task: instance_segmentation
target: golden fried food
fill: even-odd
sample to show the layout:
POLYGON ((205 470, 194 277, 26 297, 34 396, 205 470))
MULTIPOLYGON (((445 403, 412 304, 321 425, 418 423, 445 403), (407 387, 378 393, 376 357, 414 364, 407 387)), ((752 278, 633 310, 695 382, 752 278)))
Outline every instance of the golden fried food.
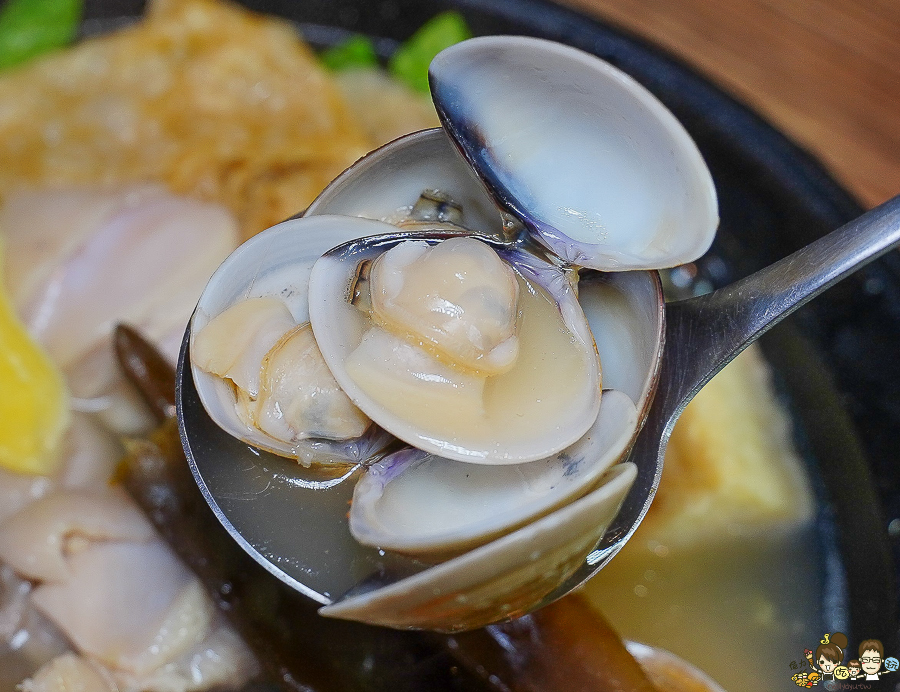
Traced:
POLYGON ((614 577, 618 568, 636 568, 648 560, 653 561, 654 545, 667 555, 670 549, 688 551, 718 546, 739 536, 758 536, 773 529, 800 526, 812 516, 813 496, 801 462, 792 446, 790 418, 777 399, 771 380, 771 373, 758 346, 752 345, 709 382, 688 405, 676 423, 667 448, 661 481, 655 498, 633 538, 624 547, 604 578, 614 577))
POLYGON ((666 454, 664 470, 659 491, 641 527, 641 534, 667 545, 690 545, 703 539, 754 533, 779 524, 795 524, 808 519, 812 511, 812 496, 790 438, 790 422, 776 399, 770 383, 770 374, 759 350, 755 346, 742 354, 710 382, 688 406, 675 426, 666 454))
POLYGON ((391 77, 387 72, 379 68, 358 68, 341 71, 335 75, 335 80, 351 108, 373 145, 380 145, 413 131, 440 126, 440 122, 431 100, 391 77))
POLYGON ((155 3, 141 23, 112 35, 87 40, 71 49, 45 57, 0 77, 0 204, 16 187, 111 184, 138 181, 162 181, 174 192, 223 203, 237 214, 246 237, 303 209, 331 179, 370 148, 370 142, 350 114, 341 95, 289 23, 209 0, 167 0, 155 3))

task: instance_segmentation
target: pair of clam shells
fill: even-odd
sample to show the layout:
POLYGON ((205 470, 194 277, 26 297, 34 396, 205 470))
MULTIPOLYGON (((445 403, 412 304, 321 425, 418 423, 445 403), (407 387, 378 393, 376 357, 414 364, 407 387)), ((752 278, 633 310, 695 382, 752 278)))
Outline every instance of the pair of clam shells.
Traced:
MULTIPOLYGON (((718 221, 712 180, 692 140, 665 107, 629 77, 591 55, 547 41, 517 37, 488 37, 468 41, 442 52, 430 67, 431 90, 444 128, 403 137, 361 160, 333 182, 303 216, 263 232, 240 247, 211 278, 192 321, 192 339, 214 317, 243 298, 278 295, 298 324, 310 320, 326 362, 351 399, 379 425, 414 446, 370 463, 385 438, 375 427, 348 443, 310 439, 301 453, 314 460, 321 453, 368 466, 356 487, 351 518, 354 534, 367 543, 408 552, 456 555, 412 576, 367 592, 350 594, 323 609, 325 614, 392 626, 452 630, 477 626, 532 609, 581 564, 616 514, 634 478, 635 467, 624 459, 647 411, 657 377, 664 309, 656 269, 693 261, 709 247, 718 221), (357 339, 341 330, 346 290, 361 256, 372 257, 403 238, 402 229, 384 223, 406 218, 424 189, 435 189, 458 205, 456 224, 484 236, 514 262, 520 275, 529 275, 549 290, 562 313, 576 309, 603 362, 603 395, 574 438, 542 448, 538 439, 511 439, 500 459, 468 454, 385 414, 347 381, 340 364, 357 339), (560 266, 588 267, 575 286, 560 280, 560 266), (510 238, 510 216, 524 230, 510 238), (386 506, 402 507, 401 515, 387 513, 386 506), (475 462, 453 463, 443 456, 475 462)), ((283 454, 298 456, 296 442, 280 448, 255 433, 234 414, 234 394, 229 384, 192 366, 203 406, 218 425, 247 442, 283 454)), ((416 224, 416 237, 442 238, 448 234, 416 224)), ((562 419, 583 417, 583 407, 562 419)))

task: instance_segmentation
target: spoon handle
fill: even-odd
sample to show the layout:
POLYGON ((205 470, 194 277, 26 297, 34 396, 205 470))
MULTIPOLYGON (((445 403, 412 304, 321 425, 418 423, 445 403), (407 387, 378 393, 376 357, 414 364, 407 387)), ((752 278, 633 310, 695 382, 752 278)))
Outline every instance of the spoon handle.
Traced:
POLYGON ((753 341, 792 312, 837 282, 900 244, 900 194, 854 220, 767 267, 710 294, 669 304, 666 310, 667 332, 659 392, 662 418, 668 423, 713 376, 753 341))

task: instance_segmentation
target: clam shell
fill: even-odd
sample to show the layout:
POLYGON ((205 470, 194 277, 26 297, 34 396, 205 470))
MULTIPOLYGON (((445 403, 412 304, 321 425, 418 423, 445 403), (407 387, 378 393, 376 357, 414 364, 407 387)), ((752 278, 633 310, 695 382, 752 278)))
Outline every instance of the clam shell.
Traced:
MULTIPOLYGON (((247 244, 252 257, 244 258, 243 248, 230 258, 207 290, 225 291, 215 302, 206 294, 195 318, 198 326, 235 300, 256 295, 281 294, 299 322, 308 316, 308 307, 302 298, 305 285, 304 277, 314 256, 342 240, 386 230, 382 224, 348 227, 347 218, 288 221, 266 232, 247 244), (288 273, 288 279, 261 284, 258 274, 270 259, 288 273), (315 245, 308 253, 303 250, 303 243, 315 245)), ((655 379, 656 350, 647 344, 659 344, 662 327, 661 290, 656 272, 635 272, 626 274, 588 275, 582 280, 579 297, 594 332, 598 349, 606 361, 622 365, 608 372, 608 384, 620 389, 637 403, 645 401, 655 379), (590 298, 595 290, 599 299, 595 301, 590 298)), ((592 531, 581 544, 563 549, 545 561, 556 571, 525 594, 523 582, 540 575, 540 570, 520 574, 509 581, 520 591, 508 604, 497 599, 493 606, 482 596, 486 609, 493 608, 497 618, 507 615, 516 603, 522 612, 553 589, 554 574, 566 574, 577 567, 584 554, 593 547, 604 529, 585 520, 592 531)), ((338 594, 364 576, 359 567, 378 560, 373 549, 352 541, 341 509, 335 516, 338 526, 328 529, 346 535, 345 544, 331 557, 343 565, 340 572, 347 575, 318 589, 338 594)), ((281 578, 306 580, 308 576, 300 565, 306 564, 302 553, 295 556, 283 555, 278 568, 287 570, 281 578)), ((472 587, 491 593, 488 569, 490 558, 475 556, 482 577, 472 587)), ((560 511, 573 511, 567 507, 539 520, 537 529, 525 528, 542 534, 552 530, 568 538, 567 529, 546 522, 560 511)), ((429 606, 420 622, 408 612, 401 627, 425 627, 437 617, 429 606)), ((267 492, 254 497, 254 502, 289 504, 291 500, 269 488, 267 492)), ((526 542, 510 548, 503 538, 476 550, 499 544, 502 551, 517 550, 519 556, 531 556, 526 542)), ((417 561, 407 564, 408 557, 391 556, 403 565, 402 572, 423 570, 417 561)), ((445 137, 441 132, 435 131, 414 137, 417 143, 445 137)), ((515 571, 517 557, 500 559, 499 565, 508 572, 515 571)), ((430 566, 418 574, 434 575, 442 584, 448 577, 445 571, 434 572, 430 566)), ((373 449, 356 452, 355 458, 365 458, 373 449)), ((270 545, 252 543, 267 554, 270 545)), ((332 197, 333 209, 339 208, 339 197, 332 197)), ((487 612, 479 617, 483 623, 492 618, 487 612)), ((431 179, 418 182, 437 187, 431 179)), ((444 153, 456 157, 451 149, 444 147, 444 153)), ((452 628, 453 622, 445 622, 443 628, 452 628)), ((348 498, 340 495, 341 508, 348 498)))
MULTIPOLYGON (((298 325, 309 321, 308 282, 311 269, 318 257, 334 246, 349 240, 396 229, 376 221, 350 217, 320 216, 315 218, 290 220, 264 231, 244 243, 221 264, 206 286, 191 321, 191 343, 211 319, 238 301, 261 296, 275 296, 284 301, 298 325)), ((332 461, 344 464, 362 462, 386 443, 386 435, 372 426, 362 437, 347 441, 336 441, 312 439, 293 444, 275 439, 242 422, 235 411, 233 387, 230 383, 191 364, 192 372, 203 406, 216 424, 237 438, 264 450, 306 462, 325 463, 332 461)))
POLYGON ((305 212, 304 216, 331 214, 355 216, 392 222, 408 216, 424 189, 435 189, 452 197, 462 208, 462 226, 486 234, 500 235, 504 226, 500 210, 474 172, 456 150, 453 143, 442 129, 436 128, 410 134, 393 141, 363 157, 330 183, 305 212))
POLYGON ((433 99, 444 127, 502 207, 521 221, 540 243, 571 264, 605 270, 656 269, 691 262, 708 250, 718 224, 717 201, 711 176, 692 139, 669 110, 631 77, 592 55, 558 43, 526 37, 496 36, 468 40, 446 49, 433 60, 429 72, 433 99))
POLYGON ((617 513, 636 476, 636 466, 626 461, 609 469, 596 490, 560 509, 501 538, 390 585, 360 594, 350 594, 318 611, 325 616, 354 620, 396 628, 421 628, 447 632, 471 629, 523 614, 534 608, 582 564, 617 513))
POLYGON ((357 483, 350 512, 350 529, 356 539, 365 544, 407 553, 436 553, 468 549, 523 524, 587 492, 607 469, 626 453, 637 430, 637 411, 631 399, 622 392, 607 390, 603 394, 597 420, 579 441, 550 458, 513 466, 489 466, 458 463, 412 448, 395 452, 369 467, 357 483))

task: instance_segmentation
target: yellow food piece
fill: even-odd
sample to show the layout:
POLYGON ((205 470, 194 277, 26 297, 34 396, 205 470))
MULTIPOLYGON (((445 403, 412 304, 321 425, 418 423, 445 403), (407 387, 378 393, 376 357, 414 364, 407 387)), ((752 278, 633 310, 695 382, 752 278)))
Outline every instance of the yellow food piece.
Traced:
POLYGON ((748 349, 712 379, 689 404, 677 422, 668 445, 660 486, 648 513, 634 535, 616 558, 615 563, 643 561, 647 556, 649 546, 681 551, 699 548, 738 536, 751 536, 778 526, 795 525, 810 518, 813 507, 812 495, 790 437, 790 421, 773 393, 768 367, 755 345, 748 349))
MULTIPOLYGON (((0 466, 17 473, 47 475, 54 471, 59 459, 55 452, 61 435, 68 423, 68 397, 62 376, 47 355, 29 335, 17 317, 0 276, 0 466)), ((0 243, 0 267, 3 266, 2 247, 0 243)))
POLYGON ((253 13, 227 3, 208 0, 156 0, 141 23, 113 34, 83 41, 71 49, 44 57, 0 76, 0 204, 16 187, 113 184, 141 181, 163 182, 174 192, 222 203, 235 213, 246 237, 303 210, 338 173, 369 150, 371 144, 349 111, 340 92, 289 23, 253 13))
POLYGON ((677 422, 668 445, 660 486, 648 513, 635 533, 613 562, 613 569, 648 560, 655 547, 666 554, 713 547, 738 536, 755 536, 777 527, 795 526, 809 519, 813 510, 813 499, 804 471, 792 445, 789 418, 775 397, 768 368, 758 348, 753 345, 712 379, 689 404, 677 422))
POLYGON ((645 540, 651 538, 671 547, 684 546, 713 537, 753 534, 777 524, 790 524, 806 520, 812 513, 812 496, 790 438, 790 423, 772 391, 769 371, 757 347, 751 347, 714 378, 688 406, 676 424, 668 447, 659 491, 641 527, 645 540))

